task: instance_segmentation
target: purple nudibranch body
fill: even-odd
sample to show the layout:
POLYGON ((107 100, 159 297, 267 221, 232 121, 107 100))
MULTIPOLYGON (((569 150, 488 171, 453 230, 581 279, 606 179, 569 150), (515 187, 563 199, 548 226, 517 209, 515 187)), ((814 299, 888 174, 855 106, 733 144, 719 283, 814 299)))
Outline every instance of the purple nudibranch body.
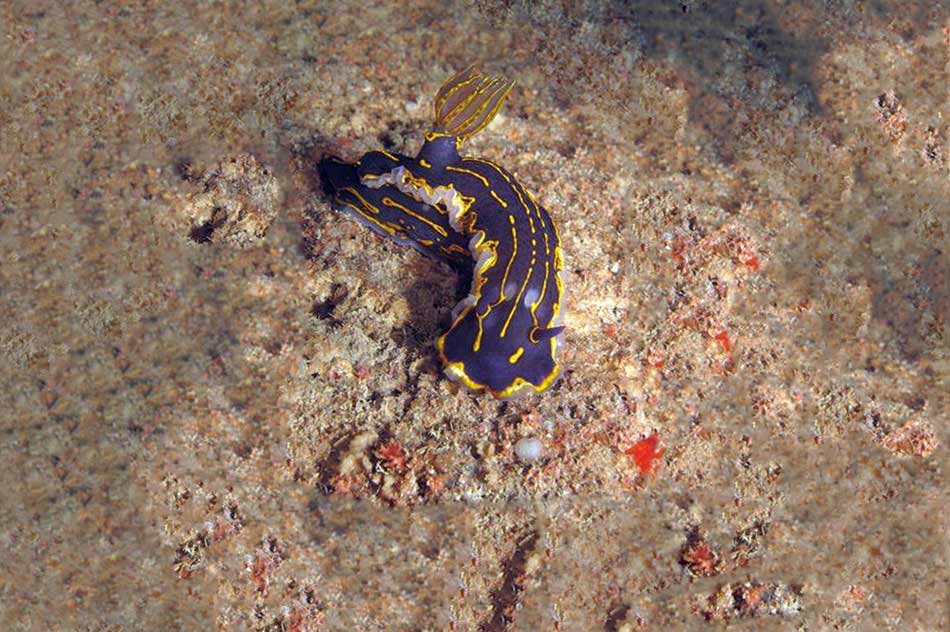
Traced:
POLYGON ((492 161, 459 155, 461 143, 491 122, 514 84, 487 76, 471 67, 447 80, 435 97, 435 128, 425 134, 425 142, 415 158, 382 151, 369 152, 353 165, 329 157, 320 162, 320 172, 327 190, 333 195, 335 207, 388 238, 456 264, 473 264, 471 291, 453 310, 451 326, 436 342, 446 374, 475 390, 485 390, 500 399, 531 391, 542 392, 556 381, 561 369, 557 356, 563 311, 563 262, 559 232, 551 216, 510 173, 492 161))

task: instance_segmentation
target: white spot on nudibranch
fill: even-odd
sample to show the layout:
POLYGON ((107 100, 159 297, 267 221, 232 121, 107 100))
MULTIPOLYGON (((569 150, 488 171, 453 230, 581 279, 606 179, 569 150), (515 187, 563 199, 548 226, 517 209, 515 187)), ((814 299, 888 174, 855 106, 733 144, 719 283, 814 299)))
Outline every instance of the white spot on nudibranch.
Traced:
POLYGON ((523 301, 524 307, 530 308, 538 299, 540 295, 540 291, 537 287, 532 287, 527 289, 524 295, 523 301))

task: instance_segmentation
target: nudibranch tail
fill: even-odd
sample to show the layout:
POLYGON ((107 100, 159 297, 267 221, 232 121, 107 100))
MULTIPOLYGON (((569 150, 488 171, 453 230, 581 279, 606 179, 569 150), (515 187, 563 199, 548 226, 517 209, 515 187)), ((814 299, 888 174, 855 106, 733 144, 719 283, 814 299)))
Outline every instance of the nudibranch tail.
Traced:
POLYGON ((461 142, 480 131, 490 123, 500 109, 514 85, 514 82, 482 74, 473 64, 444 83, 438 92, 434 102, 436 131, 455 137, 461 142))

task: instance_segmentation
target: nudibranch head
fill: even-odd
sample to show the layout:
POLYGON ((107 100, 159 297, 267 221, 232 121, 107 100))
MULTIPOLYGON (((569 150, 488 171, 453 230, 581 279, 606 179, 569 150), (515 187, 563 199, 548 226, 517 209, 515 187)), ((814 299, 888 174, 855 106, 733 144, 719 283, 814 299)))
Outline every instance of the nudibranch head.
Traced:
POLYGON ((323 158, 319 166, 319 172, 325 193, 332 196, 334 208, 383 236, 400 244, 412 247, 426 255, 442 260, 454 266, 471 265, 466 238, 451 227, 447 211, 409 196, 394 186, 387 186, 386 176, 394 167, 410 159, 381 151, 367 153, 355 166, 332 157, 323 158))

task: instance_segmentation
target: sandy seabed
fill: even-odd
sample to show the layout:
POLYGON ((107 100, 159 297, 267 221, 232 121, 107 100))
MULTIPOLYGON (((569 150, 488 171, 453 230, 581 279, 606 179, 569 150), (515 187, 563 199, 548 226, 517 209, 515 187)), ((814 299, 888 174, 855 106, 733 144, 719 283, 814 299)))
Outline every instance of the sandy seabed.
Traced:
POLYGON ((942 3, 909 2, 162 2, 5 2, 0 5, 0 482, 0 628, 7 630, 767 630, 936 630, 948 628, 948 350, 944 330, 950 307, 947 84, 950 14, 942 3), (433 343, 466 285, 452 269, 381 239, 331 210, 313 175, 315 162, 328 153, 350 160, 374 148, 414 154, 430 121, 432 95, 447 75, 475 61, 518 82, 499 118, 465 147, 512 170, 559 223, 569 275, 563 379, 545 394, 504 402, 471 393, 443 377, 433 343), (514 449, 523 438, 541 443, 540 459, 524 462, 514 449))

